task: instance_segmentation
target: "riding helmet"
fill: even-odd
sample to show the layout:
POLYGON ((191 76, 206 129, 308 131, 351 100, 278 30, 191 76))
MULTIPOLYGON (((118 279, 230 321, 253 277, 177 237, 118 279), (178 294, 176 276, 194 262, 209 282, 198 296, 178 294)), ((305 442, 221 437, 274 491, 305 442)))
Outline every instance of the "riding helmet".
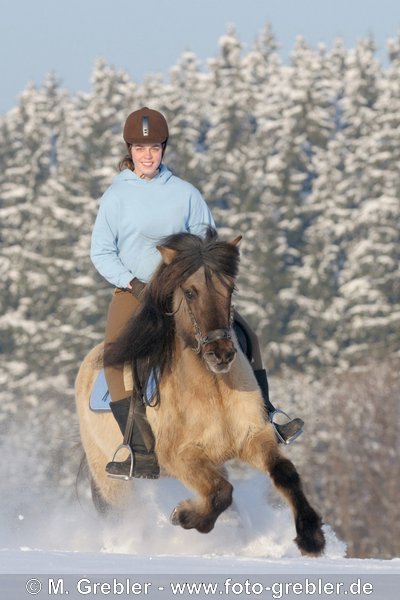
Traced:
POLYGON ((131 113, 127 118, 124 126, 123 135, 124 140, 128 145, 133 144, 150 144, 161 143, 165 149, 169 135, 168 126, 165 118, 160 112, 144 107, 131 113))

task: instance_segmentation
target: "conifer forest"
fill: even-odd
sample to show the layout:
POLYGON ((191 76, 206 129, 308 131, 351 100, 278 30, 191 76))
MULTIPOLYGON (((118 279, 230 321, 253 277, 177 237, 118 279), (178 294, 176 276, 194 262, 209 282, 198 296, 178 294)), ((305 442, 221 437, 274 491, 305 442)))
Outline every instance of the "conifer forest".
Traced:
POLYGON ((92 70, 90 91, 70 93, 54 73, 49 74, 40 86, 27 84, 14 108, 0 118, 0 362, 0 448, 6 485, 3 501, 17 491, 54 498, 73 499, 80 456, 74 401, 74 378, 87 351, 102 340, 111 288, 96 272, 89 259, 90 236, 100 197, 118 171, 118 163, 125 153, 121 129, 128 113, 146 104, 165 113, 171 132, 165 162, 174 173, 198 187, 209 205, 223 239, 242 234, 240 274, 235 304, 256 328, 269 374, 272 401, 285 411, 306 421, 305 433, 286 451, 301 473, 309 495, 325 519, 348 545, 348 556, 386 558, 400 555, 400 523, 398 518, 400 434, 400 36, 387 40, 387 61, 378 61, 373 38, 360 39, 356 46, 348 49, 339 39, 330 47, 311 47, 304 38, 298 38, 288 59, 280 57, 278 43, 267 23, 252 46, 245 49, 232 26, 220 37, 217 55, 202 63, 191 51, 185 51, 166 77, 154 74, 139 82, 99 57, 92 70))

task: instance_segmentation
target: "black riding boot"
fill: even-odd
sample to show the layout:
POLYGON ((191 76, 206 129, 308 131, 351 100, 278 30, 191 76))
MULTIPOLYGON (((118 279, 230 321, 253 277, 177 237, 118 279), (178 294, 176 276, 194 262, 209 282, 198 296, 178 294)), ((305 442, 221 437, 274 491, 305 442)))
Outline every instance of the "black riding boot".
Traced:
MULTIPOLYGON (((114 459, 106 465, 106 472, 111 476, 127 479, 131 477, 157 479, 160 471, 156 455, 154 452, 154 437, 146 418, 145 411, 145 407, 137 402, 135 406, 133 431, 129 445, 133 454, 123 461, 116 461, 114 454, 114 459)), ((119 426, 122 434, 124 436, 127 423, 131 398, 125 399, 110 403, 111 411, 119 426)))
POLYGON ((268 413, 268 416, 275 430, 279 443, 289 444, 295 440, 303 431, 304 425, 304 421, 300 418, 290 419, 286 413, 275 408, 272 404, 269 398, 269 389, 266 371, 265 369, 253 370, 262 393, 265 407, 268 413), (283 424, 274 423, 274 415, 282 413, 289 418, 289 421, 283 424))

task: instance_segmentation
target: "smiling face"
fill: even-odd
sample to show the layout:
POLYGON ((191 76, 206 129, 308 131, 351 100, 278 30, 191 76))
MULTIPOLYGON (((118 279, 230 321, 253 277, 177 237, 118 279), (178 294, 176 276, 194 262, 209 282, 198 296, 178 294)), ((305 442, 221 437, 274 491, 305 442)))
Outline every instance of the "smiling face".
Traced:
POLYGON ((132 160, 134 164, 136 174, 140 177, 151 179, 155 176, 161 163, 162 157, 162 144, 133 144, 130 149, 132 160))

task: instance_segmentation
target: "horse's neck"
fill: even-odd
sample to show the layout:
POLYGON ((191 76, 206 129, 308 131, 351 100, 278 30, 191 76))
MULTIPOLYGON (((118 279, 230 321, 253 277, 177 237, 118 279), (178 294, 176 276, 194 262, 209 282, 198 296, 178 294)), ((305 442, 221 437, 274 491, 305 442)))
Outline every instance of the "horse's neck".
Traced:
POLYGON ((182 389, 191 389, 192 391, 200 385, 205 389, 209 386, 214 388, 216 384, 216 376, 207 367, 204 361, 190 348, 184 346, 183 342, 179 340, 176 346, 174 356, 171 372, 172 380, 176 386, 182 389))
POLYGON ((233 390, 238 389, 238 384, 253 387, 254 376, 251 368, 247 360, 241 353, 237 355, 228 373, 220 374, 216 374, 210 371, 203 360, 190 348, 183 346, 183 343, 177 343, 172 370, 172 376, 176 386, 182 389, 190 389, 193 391, 197 387, 202 394, 207 393, 207 389, 211 393, 215 393, 216 388, 225 395, 229 395, 233 390))
POLYGON ((214 378, 214 374, 208 369, 204 361, 190 348, 183 345, 183 341, 177 344, 174 360, 176 370, 182 378, 191 380, 195 377, 203 378, 211 380, 214 378))

